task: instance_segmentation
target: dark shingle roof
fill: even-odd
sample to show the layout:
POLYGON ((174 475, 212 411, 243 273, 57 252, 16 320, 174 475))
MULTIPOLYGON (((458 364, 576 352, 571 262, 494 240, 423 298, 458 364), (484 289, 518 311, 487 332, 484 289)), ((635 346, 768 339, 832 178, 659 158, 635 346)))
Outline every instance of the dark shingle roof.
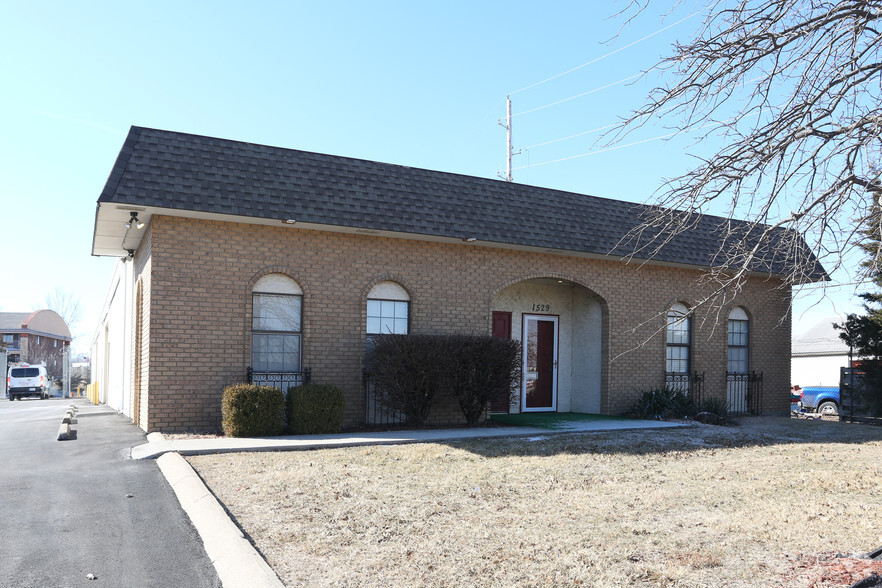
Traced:
MULTIPOLYGON (((293 218, 300 222, 445 237, 474 238, 487 242, 564 250, 590 254, 622 256, 634 251, 634 244, 620 244, 620 239, 639 223, 639 218, 649 207, 632 203, 527 185, 336 156, 146 128, 132 127, 98 202, 275 219, 293 218)), ((703 266, 714 265, 714 255, 719 251, 721 218, 704 216, 688 231, 677 236, 652 258, 658 261, 703 266)), ((793 261, 770 257, 754 265, 754 270, 784 273, 793 261)), ((799 256, 810 256, 803 240, 796 238, 799 256)), ((817 278, 824 278, 823 270, 811 256, 817 278)), ((748 231, 749 225, 736 222, 737 230, 748 231)), ((782 238, 794 236, 782 231, 782 238)))

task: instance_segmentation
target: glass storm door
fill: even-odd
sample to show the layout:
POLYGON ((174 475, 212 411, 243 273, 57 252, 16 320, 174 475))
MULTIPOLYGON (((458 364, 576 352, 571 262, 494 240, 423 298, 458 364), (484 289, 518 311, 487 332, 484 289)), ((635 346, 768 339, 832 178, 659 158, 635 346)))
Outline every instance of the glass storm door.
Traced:
POLYGON ((533 411, 555 411, 557 396, 558 351, 557 338, 558 318, 553 316, 533 315, 524 315, 523 344, 523 364, 524 368, 522 396, 522 410, 526 412, 533 411))

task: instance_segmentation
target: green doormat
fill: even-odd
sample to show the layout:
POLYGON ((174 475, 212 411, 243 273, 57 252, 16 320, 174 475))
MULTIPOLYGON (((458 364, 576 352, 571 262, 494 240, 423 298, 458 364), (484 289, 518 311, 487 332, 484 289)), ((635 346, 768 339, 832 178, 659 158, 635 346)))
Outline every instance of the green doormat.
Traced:
POLYGON ((546 429, 569 429, 572 422, 603 421, 619 421, 628 419, 621 417, 581 413, 552 413, 547 413, 494 414, 490 416, 490 421, 505 424, 517 426, 525 426, 546 429))

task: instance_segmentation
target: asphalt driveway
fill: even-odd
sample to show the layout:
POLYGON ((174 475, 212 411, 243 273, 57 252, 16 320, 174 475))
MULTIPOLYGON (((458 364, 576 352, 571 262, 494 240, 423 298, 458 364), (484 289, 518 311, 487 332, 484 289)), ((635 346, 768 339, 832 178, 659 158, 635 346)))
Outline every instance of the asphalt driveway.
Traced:
POLYGON ((26 400, 10 402, 3 397, 0 406, 0 586, 40 587, 117 586, 140 587, 171 586, 220 587, 218 576, 203 547, 203 543, 154 460, 130 460, 130 447, 146 442, 144 432, 106 406, 93 406, 83 399, 26 400), (77 438, 67 441, 55 440, 62 417, 72 402, 81 410, 73 426, 77 438))

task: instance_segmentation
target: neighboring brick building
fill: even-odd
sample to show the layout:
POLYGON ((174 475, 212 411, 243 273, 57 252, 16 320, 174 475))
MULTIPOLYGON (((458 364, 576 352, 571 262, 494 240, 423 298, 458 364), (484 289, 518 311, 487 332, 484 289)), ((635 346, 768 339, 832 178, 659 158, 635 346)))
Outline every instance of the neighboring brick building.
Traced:
POLYGON ((39 310, 32 312, 17 313, 13 312, 0 312, 0 340, 5 346, 8 363, 19 362, 37 364, 45 364, 50 378, 61 379, 64 374, 64 349, 69 346, 72 339, 70 331, 63 318, 52 310, 39 310))
MULTIPOLYGON (((785 414, 789 411, 790 291, 780 281, 787 262, 758 260, 756 272, 715 320, 717 309, 694 307, 710 289, 701 279, 719 247, 713 228, 722 220, 707 216, 645 263, 625 263, 620 238, 637 223, 640 205, 505 182, 178 133, 133 127, 98 202, 92 254, 130 258, 121 265, 92 351, 94 380, 110 370, 109 350, 123 346, 121 384, 105 399, 149 432, 218 429, 221 392, 227 384, 244 381, 250 368, 257 374, 311 371, 312 381, 340 386, 346 393, 345 425, 356 425, 372 419, 362 383, 366 337, 371 332, 488 333, 528 340, 524 389, 512 411, 549 411, 621 414, 631 407, 641 391, 666 385, 695 386, 695 374, 703 375, 702 394, 727 398, 736 409, 785 414), (763 398, 747 397, 748 373, 762 374, 763 398), (112 346, 104 336, 118 331, 112 346)), ((435 421, 452 419, 455 413, 438 409, 435 421)))

